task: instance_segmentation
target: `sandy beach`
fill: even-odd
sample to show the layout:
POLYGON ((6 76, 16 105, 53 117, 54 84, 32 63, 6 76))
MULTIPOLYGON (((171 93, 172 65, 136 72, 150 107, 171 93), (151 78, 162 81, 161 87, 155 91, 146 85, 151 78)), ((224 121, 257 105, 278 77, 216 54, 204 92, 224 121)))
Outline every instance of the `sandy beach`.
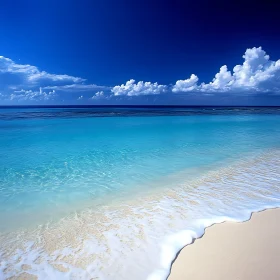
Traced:
POLYGON ((183 248, 174 262, 171 269, 171 273, 168 280, 200 280, 205 279, 226 280, 261 280, 265 279, 274 280, 280 279, 280 209, 278 208, 254 213, 249 221, 241 223, 234 223, 228 222, 207 228, 203 237, 198 239, 192 244, 183 248))

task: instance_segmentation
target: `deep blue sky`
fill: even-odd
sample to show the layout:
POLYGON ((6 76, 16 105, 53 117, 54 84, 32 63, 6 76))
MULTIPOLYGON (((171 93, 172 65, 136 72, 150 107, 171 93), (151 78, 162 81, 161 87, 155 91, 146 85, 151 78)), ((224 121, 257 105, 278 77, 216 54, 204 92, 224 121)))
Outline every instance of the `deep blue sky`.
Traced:
MULTIPOLYGON (((274 62, 280 58, 280 19, 277 1, 207 1, 203 0, 191 1, 154 1, 102 0, 32 1, 32 0, 1 1, 0 18, 0 54, 18 64, 27 64, 37 66, 39 70, 54 74, 65 74, 86 79, 86 83, 111 87, 125 83, 129 80, 157 82, 163 85, 174 85, 178 79, 187 80, 193 73, 199 77, 199 82, 209 83, 219 71, 220 67, 226 64, 231 72, 235 65, 244 63, 242 56, 247 49, 261 46, 274 62)), ((205 97, 182 94, 178 99, 178 94, 166 94, 133 98, 124 96, 118 102, 142 102, 160 102, 160 98, 168 100, 172 103, 187 103, 202 99, 207 103, 219 103, 220 96, 205 97)), ((262 93, 253 97, 235 96, 231 93, 222 95, 229 103, 236 99, 249 104, 252 100, 271 100, 279 102, 279 95, 262 93)), ((80 94, 78 90, 66 98, 68 103, 78 102, 76 93, 80 94)), ((86 96, 92 96, 97 90, 83 94, 83 103, 88 104, 86 96)), ((59 97, 50 103, 59 103, 61 98, 59 97)))

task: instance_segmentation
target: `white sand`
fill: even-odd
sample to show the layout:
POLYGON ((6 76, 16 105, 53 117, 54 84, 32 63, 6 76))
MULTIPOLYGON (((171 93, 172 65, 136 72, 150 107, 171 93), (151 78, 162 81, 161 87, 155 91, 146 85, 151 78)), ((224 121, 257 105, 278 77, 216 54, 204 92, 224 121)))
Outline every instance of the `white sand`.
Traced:
POLYGON ((182 250, 173 264, 168 280, 206 280, 204 279, 222 280, 280 280, 280 208, 254 213, 250 221, 242 223, 228 223, 218 224, 206 229, 205 235, 201 238, 196 240, 192 245, 187 246, 182 250))

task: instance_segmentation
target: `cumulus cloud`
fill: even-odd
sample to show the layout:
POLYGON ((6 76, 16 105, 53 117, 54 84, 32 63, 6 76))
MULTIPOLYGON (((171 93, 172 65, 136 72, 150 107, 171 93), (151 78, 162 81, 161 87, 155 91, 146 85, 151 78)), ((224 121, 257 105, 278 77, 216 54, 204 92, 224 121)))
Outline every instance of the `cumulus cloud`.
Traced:
POLYGON ((261 47, 257 48, 247 49, 244 55, 243 54, 244 61, 243 65, 238 65, 233 68, 233 76, 234 80, 233 87, 240 88, 252 88, 258 91, 280 91, 280 60, 274 61, 270 60, 270 57, 266 53, 261 47))
POLYGON ((280 60, 274 61, 270 60, 270 58, 261 47, 248 49, 243 56, 244 61, 242 65, 236 65, 231 72, 226 65, 222 66, 218 72, 210 83, 205 83, 197 84, 198 78, 193 74, 190 79, 177 81, 171 90, 174 92, 186 92, 188 91, 201 92, 265 92, 273 91, 274 92, 280 92, 280 60))
POLYGON ((98 99, 104 97, 104 91, 99 91, 95 93, 90 99, 98 99))
POLYGON ((187 92, 195 90, 197 87, 197 83, 199 79, 198 78, 196 75, 192 74, 189 79, 183 80, 178 80, 174 86, 173 85, 172 91, 176 93, 177 92, 187 92))
POLYGON ((157 83, 146 82, 140 81, 137 84, 135 80, 132 79, 128 81, 127 80, 126 84, 121 84, 123 85, 112 87, 111 92, 116 96, 124 95, 131 96, 147 95, 158 94, 165 92, 167 90, 167 86, 163 85, 160 85, 157 83))
POLYGON ((230 90, 233 84, 234 80, 233 76, 232 76, 230 71, 228 71, 228 69, 226 65, 225 65, 221 67, 219 72, 216 74, 214 79, 208 84, 203 83, 196 89, 199 89, 203 91, 226 91, 230 90))
POLYGON ((173 85, 169 86, 156 83, 146 82, 141 81, 137 83, 133 80, 128 81, 123 85, 113 87, 111 91, 115 96, 124 95, 130 96, 154 94, 158 94, 166 92, 181 93, 187 92, 202 93, 237 92, 244 93, 271 92, 280 93, 280 59, 276 61, 270 60, 270 58, 262 48, 263 47, 253 47, 246 50, 244 55, 242 56, 244 60, 242 65, 237 65, 231 70, 228 69, 227 64, 222 66, 210 83, 198 83, 199 79, 197 75, 193 74, 187 79, 183 80, 179 80, 173 85))
POLYGON ((243 54, 244 61, 242 65, 236 65, 233 69, 233 74, 228 70, 226 65, 222 66, 219 73, 217 73, 215 77, 211 83, 207 84, 202 84, 202 90, 235 91, 259 91, 263 92, 268 91, 280 91, 280 60, 276 61, 271 61, 265 51, 260 47, 256 48, 247 49, 244 55, 243 54))

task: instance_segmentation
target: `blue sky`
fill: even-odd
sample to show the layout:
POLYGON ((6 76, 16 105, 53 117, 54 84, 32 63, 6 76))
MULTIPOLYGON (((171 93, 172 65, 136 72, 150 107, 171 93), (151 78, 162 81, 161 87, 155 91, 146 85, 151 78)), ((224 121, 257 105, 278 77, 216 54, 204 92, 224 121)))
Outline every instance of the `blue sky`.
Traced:
POLYGON ((118 104, 225 105, 280 105, 280 20, 276 1, 225 1, 220 0, 208 1, 204 0, 190 1, 185 0, 161 1, 94 0, 90 1, 81 0, 55 1, 16 0, 1 2, 0 22, 0 105, 49 104, 118 104))

